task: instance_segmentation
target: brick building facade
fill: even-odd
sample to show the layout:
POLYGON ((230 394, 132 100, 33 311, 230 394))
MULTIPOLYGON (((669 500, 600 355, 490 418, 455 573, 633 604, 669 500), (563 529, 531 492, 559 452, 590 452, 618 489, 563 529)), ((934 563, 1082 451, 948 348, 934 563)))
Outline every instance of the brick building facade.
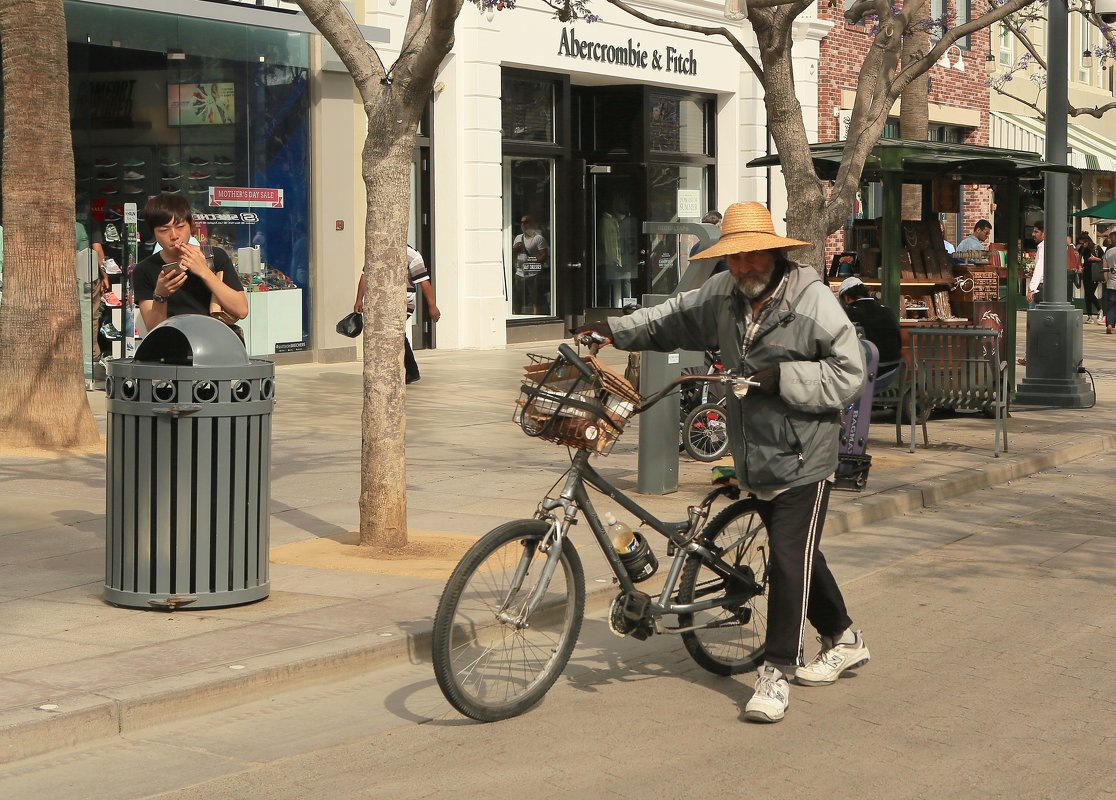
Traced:
MULTIPOLYGON (((989 29, 983 29, 971 35, 966 47, 963 41, 947 52, 949 67, 939 63, 930 69, 929 108, 930 139, 986 146, 989 142, 989 107, 990 91, 987 84, 986 59, 989 52, 989 29)), ((843 7, 819 4, 819 17, 834 25, 822 40, 819 67, 818 128, 820 141, 839 141, 845 138, 861 65, 873 39, 865 26, 847 24, 843 16, 843 7)), ((993 205, 991 187, 965 185, 962 191, 962 214, 943 215, 947 238, 955 243, 972 229, 973 224, 980 218, 992 219, 993 205)), ((843 251, 843 232, 838 232, 828 237, 827 253, 843 251)), ((893 109, 885 135, 898 137, 899 103, 893 109)), ((870 201, 863 205, 865 218, 874 210, 870 201)), ((948 8, 955 9, 955 0, 948 0, 948 8)))

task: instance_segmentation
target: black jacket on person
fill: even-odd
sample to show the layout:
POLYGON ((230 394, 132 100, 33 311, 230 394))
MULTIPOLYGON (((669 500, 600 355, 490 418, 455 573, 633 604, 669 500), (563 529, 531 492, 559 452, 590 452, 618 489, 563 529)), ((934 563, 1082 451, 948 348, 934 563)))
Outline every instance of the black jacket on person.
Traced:
POLYGON ((879 352, 880 363, 900 361, 901 355, 901 342, 899 321, 894 311, 880 304, 875 298, 868 297, 859 299, 844 307, 852 322, 863 329, 865 338, 875 344, 879 352))

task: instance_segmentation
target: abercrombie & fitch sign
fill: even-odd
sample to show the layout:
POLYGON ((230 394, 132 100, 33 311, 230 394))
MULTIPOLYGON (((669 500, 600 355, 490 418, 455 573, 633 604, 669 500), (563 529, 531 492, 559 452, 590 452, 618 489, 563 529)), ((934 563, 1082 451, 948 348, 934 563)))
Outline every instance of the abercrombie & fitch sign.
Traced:
POLYGON ((664 51, 642 49, 641 44, 629 38, 626 44, 617 45, 586 39, 577 38, 574 28, 563 28, 557 55, 578 59, 613 64, 674 74, 697 76, 698 64, 692 48, 685 53, 674 46, 668 45, 664 51))

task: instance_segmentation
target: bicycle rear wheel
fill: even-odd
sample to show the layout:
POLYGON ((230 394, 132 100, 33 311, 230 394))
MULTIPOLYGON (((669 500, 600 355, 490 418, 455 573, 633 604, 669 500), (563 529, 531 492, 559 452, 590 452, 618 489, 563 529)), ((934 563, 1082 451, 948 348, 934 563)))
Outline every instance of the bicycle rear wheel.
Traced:
POLYGON ((684 628, 694 626, 694 630, 680 634, 689 653, 700 666, 718 675, 734 675, 754 669, 763 658, 767 626, 768 541, 766 529, 758 515, 755 499, 743 499, 731 504, 708 523, 701 537, 702 542, 723 561, 750 576, 762 591, 757 595, 749 591, 738 581, 723 578, 704 564, 699 556, 690 556, 683 567, 678 590, 678 603, 683 604, 716 598, 725 600, 707 611, 679 615, 679 625, 684 628))
POLYGON ((567 664, 581 627, 585 601, 584 572, 575 548, 569 540, 564 538, 558 564, 537 607, 526 620, 516 621, 541 579, 548 555, 537 550, 551 524, 537 520, 518 520, 494 529, 479 540, 454 570, 443 593, 434 620, 432 653, 435 676, 443 694, 453 707, 470 718, 486 722, 506 719, 522 713, 540 701, 567 664))
POLYGON ((726 410, 717 403, 705 403, 691 411, 683 423, 683 445, 688 455, 696 461, 709 462, 723 457, 728 450, 728 428, 726 410))

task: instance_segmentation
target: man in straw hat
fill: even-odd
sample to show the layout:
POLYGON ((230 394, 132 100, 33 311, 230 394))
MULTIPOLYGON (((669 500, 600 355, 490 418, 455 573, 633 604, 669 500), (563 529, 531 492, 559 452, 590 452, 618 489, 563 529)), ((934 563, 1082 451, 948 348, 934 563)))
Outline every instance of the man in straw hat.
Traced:
POLYGON ((785 251, 808 243, 776 235, 769 210, 758 202, 735 203, 726 210, 720 240, 694 258, 726 258, 729 272, 713 276, 702 287, 626 316, 585 326, 625 350, 719 349, 726 365, 760 385, 741 388, 728 397, 729 436, 739 484, 755 497, 770 540, 768 616, 764 656, 754 693, 746 705, 745 718, 760 723, 781 721, 789 702, 788 676, 805 685, 832 685, 844 671, 867 662, 870 656, 859 631, 854 631, 840 590, 818 547, 833 474, 838 463, 839 411, 859 395, 865 380, 865 365, 854 327, 829 289, 814 270, 789 261, 785 251), (804 666, 802 638, 807 619, 818 630, 821 649, 813 661, 804 666))

